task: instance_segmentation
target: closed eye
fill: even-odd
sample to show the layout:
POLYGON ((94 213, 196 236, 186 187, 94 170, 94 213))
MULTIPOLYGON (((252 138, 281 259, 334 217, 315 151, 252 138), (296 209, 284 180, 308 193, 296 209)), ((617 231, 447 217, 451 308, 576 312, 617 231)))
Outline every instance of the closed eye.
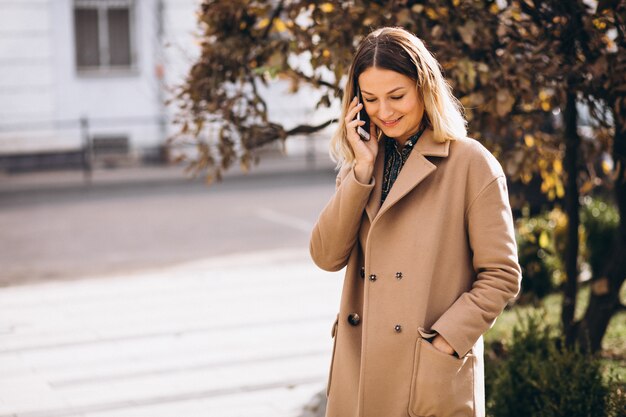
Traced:
MULTIPOLYGON (((399 96, 395 96, 389 97, 394 100, 399 100, 403 98, 405 96, 403 95, 399 96)), ((378 99, 370 99, 364 98, 364 102, 365 101, 370 103, 375 101, 378 99)))

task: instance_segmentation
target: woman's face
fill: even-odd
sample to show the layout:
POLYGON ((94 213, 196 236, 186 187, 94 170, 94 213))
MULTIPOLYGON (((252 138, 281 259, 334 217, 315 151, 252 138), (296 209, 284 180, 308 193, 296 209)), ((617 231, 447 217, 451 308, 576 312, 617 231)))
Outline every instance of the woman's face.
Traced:
POLYGON ((358 81, 364 101, 365 109, 373 122, 383 131, 386 136, 396 139, 401 145, 418 130, 424 113, 424 103, 418 95, 415 81, 408 77, 395 71, 370 67, 358 76, 358 81))

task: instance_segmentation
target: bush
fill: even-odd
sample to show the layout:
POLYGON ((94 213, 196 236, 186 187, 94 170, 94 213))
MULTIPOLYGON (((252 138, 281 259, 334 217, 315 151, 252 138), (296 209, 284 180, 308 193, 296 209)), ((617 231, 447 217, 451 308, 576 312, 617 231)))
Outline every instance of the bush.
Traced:
MULTIPOLYGON (((516 226, 519 260, 522 271, 522 301, 539 301, 559 287, 565 279, 563 268, 563 257, 565 253, 567 228, 567 216, 560 209, 556 208, 548 212, 531 217, 524 217, 518 220, 516 226)), ((583 197, 580 211, 581 221, 579 232, 580 241, 579 264, 588 263, 593 278, 600 278, 603 273, 602 269, 608 262, 619 224, 619 214, 614 205, 601 199, 602 198, 583 197)))
POLYGON ((559 252, 563 249, 559 245, 562 239, 558 239, 567 225, 566 217, 562 211, 555 209, 550 212, 531 217, 525 217, 518 220, 517 225, 517 235, 519 263, 522 269, 522 302, 529 301, 539 301, 554 290, 562 279, 562 267, 559 252))
POLYGON ((537 315, 530 315, 520 321, 520 325, 513 330, 512 341, 505 358, 495 369, 496 377, 490 387, 487 405, 489 416, 496 417, 584 417, 618 416, 624 403, 623 394, 614 382, 604 380, 599 359, 579 351, 565 348, 560 339, 553 335, 552 329, 542 323, 544 319, 537 315))
POLYGON ((620 218, 619 213, 615 206, 597 198, 584 197, 581 207, 581 223, 584 227, 586 237, 585 242, 588 262, 594 278, 600 278, 603 273, 602 269, 607 263, 611 254, 611 250, 619 225, 620 218))

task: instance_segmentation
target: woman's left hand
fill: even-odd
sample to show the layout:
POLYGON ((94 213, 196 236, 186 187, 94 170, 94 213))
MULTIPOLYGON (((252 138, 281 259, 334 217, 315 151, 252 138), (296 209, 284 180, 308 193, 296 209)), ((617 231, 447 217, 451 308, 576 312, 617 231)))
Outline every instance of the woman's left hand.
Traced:
POLYGON ((431 343, 438 350, 444 353, 451 355, 453 355, 455 351, 454 350, 446 340, 440 335, 442 334, 437 334, 431 343))

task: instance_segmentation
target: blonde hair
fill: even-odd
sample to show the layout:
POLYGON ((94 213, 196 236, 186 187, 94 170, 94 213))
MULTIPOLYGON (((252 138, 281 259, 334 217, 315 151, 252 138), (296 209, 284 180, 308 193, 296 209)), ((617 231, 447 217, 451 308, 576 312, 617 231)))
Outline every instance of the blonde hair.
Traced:
POLYGON ((467 135, 466 122, 460 102, 453 96, 451 88, 443 76, 440 65, 418 37, 400 27, 384 27, 376 30, 365 37, 359 45, 351 64, 342 99, 342 112, 337 129, 331 140, 330 149, 331 158, 336 162, 339 168, 346 164, 352 165, 355 161, 355 156, 347 138, 345 117, 351 101, 356 94, 356 84, 361 73, 372 67, 395 71, 415 80, 418 96, 424 101, 425 121, 434 133, 434 140, 440 142, 462 138, 467 135))

